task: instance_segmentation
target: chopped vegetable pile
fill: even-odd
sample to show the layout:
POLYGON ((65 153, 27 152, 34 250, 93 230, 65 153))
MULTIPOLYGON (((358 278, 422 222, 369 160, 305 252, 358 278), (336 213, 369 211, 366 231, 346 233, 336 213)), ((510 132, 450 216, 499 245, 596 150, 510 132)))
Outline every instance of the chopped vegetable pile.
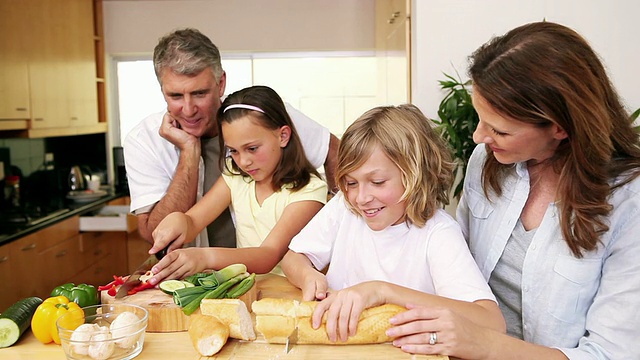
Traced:
MULTIPOLYGON (((175 289, 173 292, 173 299, 176 304, 180 306, 185 314, 189 315, 195 311, 199 306, 202 299, 225 298, 238 298, 251 289, 255 282, 255 273, 249 274, 245 264, 232 264, 220 270, 209 273, 198 273, 183 279, 195 285, 196 286, 175 289)), ((160 287, 163 287, 161 282, 160 287)))

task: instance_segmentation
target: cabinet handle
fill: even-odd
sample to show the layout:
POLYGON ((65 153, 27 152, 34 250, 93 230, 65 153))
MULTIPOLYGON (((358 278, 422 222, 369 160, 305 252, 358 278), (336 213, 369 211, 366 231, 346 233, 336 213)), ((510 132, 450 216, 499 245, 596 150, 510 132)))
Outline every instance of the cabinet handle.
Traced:
POLYGON ((94 273, 96 275, 97 275, 103 272, 103 268, 101 267, 97 267, 94 273))
POLYGON ((0 258, 0 263, 1 263, 5 262, 9 260, 9 257, 7 256, 3 256, 5 257, 0 258))
POLYGON ((395 19, 394 18, 390 18, 392 19, 387 20, 388 24, 392 24, 395 23, 395 19))
POLYGON ((27 108, 23 107, 19 107, 14 110, 18 111, 27 111, 27 108))
POLYGON ((400 11, 395 11, 397 12, 392 13, 392 18, 396 18, 399 17, 400 13, 400 11))
POLYGON ((34 118, 34 121, 44 121, 44 118, 34 118))
POLYGON ((94 256, 98 256, 98 255, 102 254, 102 250, 100 249, 96 249, 94 252, 94 256))
POLYGON ((63 250, 61 251, 54 256, 57 257, 59 257, 57 258, 65 256, 67 254, 67 250, 63 250))
POLYGON ((71 120, 78 120, 78 117, 73 116, 72 115, 71 120))
POLYGON ((21 251, 28 251, 33 249, 36 248, 36 244, 34 243, 31 244, 22 248, 21 251))

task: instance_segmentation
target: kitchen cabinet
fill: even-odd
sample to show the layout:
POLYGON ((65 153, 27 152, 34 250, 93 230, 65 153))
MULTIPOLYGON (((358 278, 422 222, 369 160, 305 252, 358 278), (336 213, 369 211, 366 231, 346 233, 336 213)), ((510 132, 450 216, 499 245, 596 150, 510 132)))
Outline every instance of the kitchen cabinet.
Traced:
MULTIPOLYGON (((0 87, 0 93, 8 93, 18 89, 14 98, 0 100, 0 119, 21 119, 27 124, 20 136, 35 137, 70 135, 106 132, 106 122, 99 122, 96 56, 96 46, 94 20, 94 0, 32 0, 12 1, 2 0, 2 6, 11 10, 0 12, 0 26, 7 27, 18 25, 21 31, 5 31, 4 34, 10 34, 0 44, 4 59, 0 64, 0 87), (24 100, 26 92, 28 101, 26 106, 22 106, 18 99, 24 100)), ((7 130, 1 125, 5 120, 0 120, 0 130, 7 130)))
MULTIPOLYGON (((151 244, 140 236, 138 229, 136 216, 128 213, 126 221, 126 232, 120 232, 126 235, 126 250, 127 258, 126 271, 120 274, 132 274, 142 262, 146 260, 149 256, 148 252, 151 247, 151 244)), ((116 206, 130 206, 130 198, 127 196, 112 201, 107 205, 116 206)))
POLYGON ((0 246, 0 258, 5 259, 0 264, 2 271, 3 288, 12 290, 0 292, 0 312, 18 300, 30 296, 47 297, 52 289, 63 282, 67 272, 77 271, 79 268, 76 263, 78 259, 77 247, 79 239, 79 232, 78 227, 79 217, 75 216, 38 231, 6 245, 0 246))
POLYGON ((113 280, 113 275, 123 275, 127 274, 127 249, 126 245, 127 239, 126 232, 93 231, 95 232, 81 232, 81 261, 84 267, 82 271, 69 277, 66 282, 85 283, 92 284, 96 286, 103 285, 113 280))
MULTIPOLYGON (((96 286, 103 285, 113 280, 113 275, 125 275, 129 273, 130 261, 136 268, 148 255, 149 244, 137 236, 137 226, 128 231, 80 231, 80 215, 75 215, 0 247, 0 278, 3 288, 11 290, 0 291, 0 312, 18 300, 29 296, 48 297, 54 287, 68 282, 92 284, 96 286), (128 248, 135 252, 132 257, 128 257, 128 248)), ((128 202, 128 198, 119 198, 107 204, 112 205, 121 205, 128 202)))
MULTIPOLYGON (((7 289, 11 289, 15 288, 15 283, 13 274, 12 263, 13 263, 10 248, 9 246, 2 246, 0 249, 0 281, 7 289)), ((0 312, 2 311, 12 304, 9 299, 2 296, 0 296, 0 312)))
POLYGON ((397 105, 411 102, 411 80, 410 66, 411 58, 410 51, 411 45, 410 0, 376 0, 376 55, 378 59, 378 79, 380 83, 378 97, 381 104, 397 105))
POLYGON ((26 52, 27 45, 22 36, 27 29, 20 12, 12 2, 2 0, 0 4, 0 16, 2 20, 0 24, 0 44, 0 130, 8 130, 26 128, 27 124, 26 119, 30 116, 29 105, 28 68, 23 56, 26 52), (13 34, 11 37, 6 34, 13 34))

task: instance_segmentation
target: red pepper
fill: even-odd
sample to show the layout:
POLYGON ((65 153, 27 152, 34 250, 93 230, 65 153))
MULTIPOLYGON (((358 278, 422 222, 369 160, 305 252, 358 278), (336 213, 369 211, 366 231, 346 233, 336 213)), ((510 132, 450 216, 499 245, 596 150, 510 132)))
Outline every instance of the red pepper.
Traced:
POLYGON ((113 275, 114 280, 107 284, 103 286, 99 286, 98 289, 100 291, 109 290, 113 287, 117 285, 121 285, 125 283, 126 277, 124 277, 113 275))
POLYGON ((107 294, 113 297, 115 296, 117 292, 116 289, 116 285, 112 285, 112 287, 108 289, 107 293, 109 293, 107 294))
POLYGON ((141 282, 138 286, 128 291, 128 295, 132 295, 140 291, 155 287, 151 283, 147 282, 141 282))

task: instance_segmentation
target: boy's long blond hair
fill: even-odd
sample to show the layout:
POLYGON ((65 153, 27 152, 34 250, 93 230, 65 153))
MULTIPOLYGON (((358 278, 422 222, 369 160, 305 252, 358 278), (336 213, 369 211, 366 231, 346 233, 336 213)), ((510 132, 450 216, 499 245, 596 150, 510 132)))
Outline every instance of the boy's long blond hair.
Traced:
MULTIPOLYGON (((449 202, 449 192, 453 179, 453 170, 455 165, 452 160, 452 156, 445 143, 432 127, 430 122, 415 105, 404 104, 396 107, 392 106, 376 107, 366 112, 350 125, 342 137, 338 153, 338 162, 336 170, 336 181, 341 191, 347 194, 345 177, 358 168, 368 159, 377 145, 402 172, 402 183, 405 189, 400 201, 406 200, 406 221, 421 227, 432 217, 437 208, 441 208, 449 202)), ((348 206, 355 214, 359 213, 347 202, 348 206)))

